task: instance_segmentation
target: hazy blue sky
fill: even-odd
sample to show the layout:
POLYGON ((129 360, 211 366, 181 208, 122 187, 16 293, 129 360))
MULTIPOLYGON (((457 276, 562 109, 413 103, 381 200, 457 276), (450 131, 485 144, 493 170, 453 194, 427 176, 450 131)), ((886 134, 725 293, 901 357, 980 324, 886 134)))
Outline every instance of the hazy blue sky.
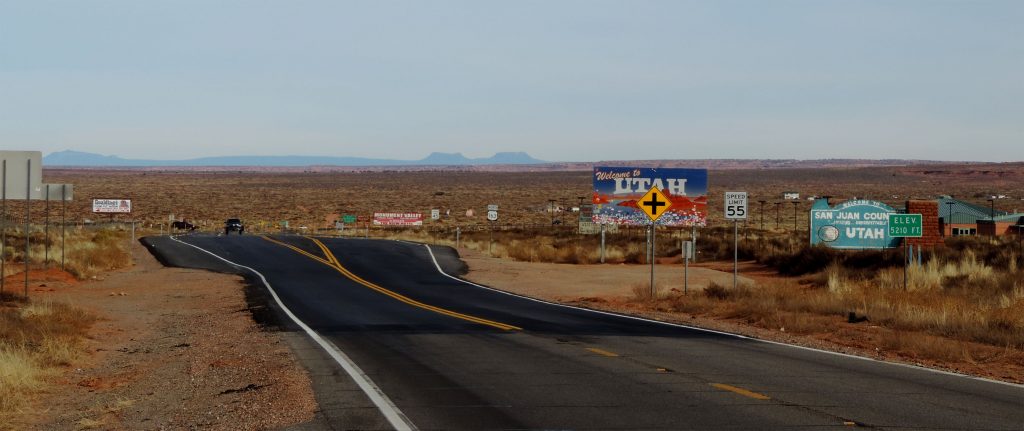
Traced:
POLYGON ((70 149, 131 157, 176 158, 239 154, 263 155, 294 154, 419 159, 432 151, 461 152, 473 158, 501 151, 525 151, 544 160, 699 158, 911 158, 1004 161, 1024 159, 1024 1, 855 0, 769 1, 552 1, 149 1, 0 1, 0 148, 51 151, 70 149))

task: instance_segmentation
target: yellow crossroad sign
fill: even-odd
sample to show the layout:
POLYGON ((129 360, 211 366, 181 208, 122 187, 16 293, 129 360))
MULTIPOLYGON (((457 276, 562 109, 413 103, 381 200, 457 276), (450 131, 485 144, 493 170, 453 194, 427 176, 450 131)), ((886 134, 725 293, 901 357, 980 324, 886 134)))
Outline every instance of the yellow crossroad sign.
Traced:
POLYGON ((656 187, 652 187, 637 203, 637 206, 654 222, 664 214, 668 209, 672 207, 672 202, 656 187))

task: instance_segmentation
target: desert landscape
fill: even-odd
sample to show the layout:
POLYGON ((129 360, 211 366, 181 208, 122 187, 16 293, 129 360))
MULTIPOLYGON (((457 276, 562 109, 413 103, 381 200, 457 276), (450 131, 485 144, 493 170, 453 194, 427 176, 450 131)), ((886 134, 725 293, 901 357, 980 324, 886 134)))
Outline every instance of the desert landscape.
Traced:
MULTIPOLYGON (((551 225, 550 199, 561 210, 553 216, 571 225, 568 210, 588 202, 592 191, 590 166, 580 170, 560 171, 481 171, 436 167, 429 171, 407 171, 363 168, 362 172, 286 172, 219 169, 199 171, 172 169, 45 169, 46 182, 75 184, 75 200, 68 203, 69 222, 104 221, 90 212, 91 198, 132 198, 134 210, 130 218, 149 226, 167 222, 169 216, 194 221, 207 228, 219 227, 225 218, 240 217, 252 227, 270 230, 286 219, 292 227, 305 226, 312 230, 333 229, 336 218, 346 213, 369 218, 374 211, 387 212, 397 211, 426 213, 435 208, 450 214, 436 223, 427 222, 426 229, 488 224, 484 214, 488 203, 501 206, 499 225, 551 225), (465 215, 472 208, 474 216, 465 215)), ((797 207, 798 227, 806 225, 807 196, 832 196, 833 202, 856 198, 879 200, 900 207, 905 200, 949 195, 986 206, 988 196, 1006 196, 995 203, 1000 210, 1024 209, 1024 163, 947 165, 937 164, 894 166, 858 166, 851 160, 852 167, 824 167, 772 168, 750 168, 758 163, 735 164, 742 168, 710 170, 708 199, 714 204, 726 190, 747 190, 752 204, 752 217, 747 223, 760 223, 760 200, 765 200, 764 210, 765 228, 775 228, 776 214, 774 203, 782 201, 782 192, 795 191, 802 195, 797 207)), ((785 202, 778 211, 780 229, 793 226, 794 205, 785 202)), ((719 204, 709 205, 709 223, 724 225, 719 204)), ((33 220, 43 219, 43 204, 33 206, 33 220)), ((699 163, 661 163, 646 164, 652 166, 692 166, 699 163)), ((59 205, 52 203, 51 216, 58 215, 59 205)), ((18 214, 18 202, 12 202, 11 213, 18 214)))
MULTIPOLYGON (((900 166, 711 170, 709 226, 699 230, 697 260, 693 262, 687 292, 683 292, 680 241, 691 238, 689 228, 659 231, 657 293, 652 295, 647 280, 644 230, 624 228, 606 235, 605 264, 600 263, 599 236, 578 234, 573 207, 588 201, 591 171, 518 172, 445 170, 425 171, 298 172, 46 169, 46 182, 76 184, 76 197, 67 207, 67 269, 59 271, 59 206, 51 202, 49 236, 39 224, 32 226, 32 287, 27 301, 9 288, 2 303, 6 337, 4 379, 20 378, 0 393, 0 406, 11 423, 56 423, 83 428, 133 426, 148 418, 184 426, 200 418, 146 407, 160 399, 121 390, 123 377, 97 367, 99 359, 133 342, 98 335, 97 331, 121 331, 111 327, 111 306, 125 302, 121 288, 110 294, 108 276, 127 286, 137 277, 156 277, 154 263, 129 239, 130 221, 135 221, 138 236, 168 234, 169 216, 196 223, 201 231, 216 232, 228 217, 241 217, 253 234, 353 235, 455 246, 468 264, 470 280, 540 299, 732 332, 750 336, 1014 382, 1024 382, 1024 262, 1017 238, 950 238, 942 248, 926 251, 923 265, 910 268, 907 290, 903 288, 901 259, 896 251, 841 252, 807 245, 807 200, 783 203, 777 215, 775 206, 784 191, 797 191, 803 196, 832 196, 833 202, 856 197, 876 199, 898 206, 904 201, 950 194, 982 205, 994 194, 999 208, 1012 211, 1024 206, 1024 164, 915 165, 900 166), (741 284, 731 287, 732 228, 722 218, 720 195, 727 190, 747 190, 751 195, 752 215, 740 230, 741 284), (366 218, 374 211, 428 212, 435 207, 448 215, 417 228, 369 227, 363 220, 339 232, 333 223, 346 213, 366 218), (61 403, 78 403, 79 413, 55 415, 37 409, 54 397, 61 384, 108 395, 102 403, 66 399, 61 403), (100 217, 89 212, 91 198, 132 198, 132 216, 100 217), (59 315, 53 330, 26 333, 22 327, 59 315), (487 204, 499 204, 501 220, 490 225, 483 216, 487 204), (72 377, 80 369, 94 369, 96 377, 72 377), (44 243, 50 242, 48 269, 43 271, 44 243), (762 213, 756 202, 764 199, 764 229, 760 229, 762 213), (20 372, 11 371, 11 363, 22 363, 20 372), (556 273, 565 282, 549 283, 556 273)), ((6 271, 8 286, 21 286, 23 234, 10 227, 6 271)), ((314 413, 307 408, 302 415, 253 418, 253 428, 311 420, 314 413)), ((229 373, 228 386, 256 380, 272 385, 276 378, 229 373)), ((249 369, 252 361, 272 361, 264 355, 209 369, 249 369)), ((209 313, 212 317, 241 306, 237 294, 209 313)), ((289 376, 289 390, 308 395, 308 382, 289 376)), ((138 367, 147 356, 121 355, 126 367, 138 367)), ((32 221, 45 220, 44 204, 32 204, 32 221)), ((240 293, 234 277, 224 277, 219 284, 240 293)), ((138 304, 160 313, 170 302, 138 304)), ((9 212, 14 219, 24 208, 10 201, 9 212)), ((195 339, 186 334, 177 345, 190 345, 195 339)), ((237 319, 221 323, 243 326, 237 319)), ((223 341, 213 348, 230 349, 223 341)), ((273 326, 256 330, 273 333, 273 326)))

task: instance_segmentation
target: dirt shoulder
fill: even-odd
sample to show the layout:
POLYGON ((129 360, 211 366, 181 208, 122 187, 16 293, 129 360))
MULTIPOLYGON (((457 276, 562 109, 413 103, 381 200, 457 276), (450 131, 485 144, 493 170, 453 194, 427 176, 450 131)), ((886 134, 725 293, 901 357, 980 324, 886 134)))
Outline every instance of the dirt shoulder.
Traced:
MULTIPOLYGON (((643 265, 571 265, 521 262, 489 257, 474 250, 460 249, 460 254, 469 267, 466 279, 506 291, 560 303, 633 315, 769 340, 883 360, 934 368, 1009 382, 1024 383, 1024 352, 975 343, 953 341, 921 333, 902 333, 870 323, 849 323, 845 316, 795 315, 786 312, 781 321, 795 322, 809 321, 804 327, 814 328, 801 331, 779 326, 777 321, 766 321, 746 318, 735 312, 725 316, 679 310, 663 301, 657 302, 637 300, 630 287, 639 283, 646 284, 649 268, 643 265), (914 339, 916 343, 892 343, 893 339, 914 339), (905 344, 913 347, 901 347, 894 344, 905 344), (957 351, 949 352, 951 344, 957 351)), ((689 269, 691 294, 703 296, 700 291, 710 280, 726 286, 732 283, 732 262, 703 262, 689 269)), ((676 265, 658 265, 656 271, 659 294, 679 297, 682 283, 682 266, 676 265)), ((796 282, 752 262, 740 262, 740 275, 760 286, 780 282, 796 282)))
POLYGON ((246 303, 242 278, 204 271, 162 267, 141 245, 133 246, 135 265, 129 269, 107 274, 100 279, 77 284, 54 276, 36 280, 30 286, 34 301, 50 299, 85 309, 100 317, 83 346, 86 352, 45 390, 34 403, 36 410, 25 416, 25 429, 207 429, 216 430, 275 429, 312 421, 317 408, 309 377, 279 333, 262 330, 253 320, 246 303))
MULTIPOLYGON (((470 270, 468 279, 521 294, 557 301, 575 301, 581 298, 594 297, 624 299, 634 297, 633 288, 648 286, 650 278, 650 267, 646 265, 609 264, 605 265, 582 265, 522 262, 508 259, 490 257, 478 251, 464 248, 458 251, 470 270)), ((684 267, 678 264, 666 265, 658 264, 655 269, 655 284, 660 292, 671 290, 684 291, 684 267)), ((711 282, 732 285, 732 274, 691 265, 688 270, 688 288, 698 292, 711 282)), ((751 281, 747 276, 739 276, 740 283, 751 281)))

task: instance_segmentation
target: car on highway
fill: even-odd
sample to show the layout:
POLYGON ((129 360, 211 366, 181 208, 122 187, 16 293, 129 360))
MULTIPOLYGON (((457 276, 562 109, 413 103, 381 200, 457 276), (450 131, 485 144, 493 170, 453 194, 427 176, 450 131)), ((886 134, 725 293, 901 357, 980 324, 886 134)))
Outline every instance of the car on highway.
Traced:
POLYGON ((237 218, 230 218, 225 221, 224 235, 229 235, 229 233, 233 231, 238 232, 239 235, 243 234, 245 229, 243 224, 241 220, 237 218))

